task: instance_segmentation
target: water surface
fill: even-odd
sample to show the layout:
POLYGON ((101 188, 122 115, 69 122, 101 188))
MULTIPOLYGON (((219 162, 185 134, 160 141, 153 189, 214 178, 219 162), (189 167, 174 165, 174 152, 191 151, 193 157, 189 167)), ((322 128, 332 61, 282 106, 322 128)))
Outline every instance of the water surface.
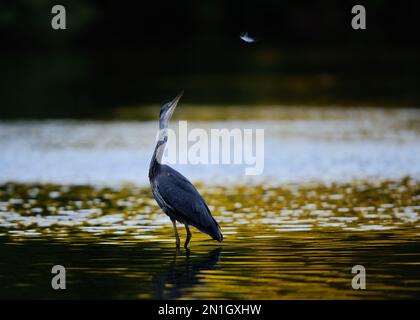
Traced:
MULTIPOLYGON (((178 127, 178 120, 188 120, 188 129, 201 128, 210 135, 211 129, 252 129, 255 142, 255 129, 264 129, 264 170, 260 176, 245 176, 245 168, 253 166, 244 164, 235 165, 215 164, 174 164, 173 166, 193 181, 202 181, 220 184, 229 183, 270 182, 277 184, 288 182, 305 182, 309 180, 328 182, 348 182, 354 179, 400 179, 407 176, 420 180, 420 109, 401 109, 316 107, 295 107, 269 106, 258 108, 225 107, 186 106, 180 105, 170 126, 175 131, 178 127)), ((0 182, 32 182, 112 186, 127 182, 139 185, 148 185, 148 166, 154 149, 158 121, 107 121, 48 120, 44 121, 22 121, 0 122, 0 182)), ((157 106, 154 110, 156 119, 159 110, 157 106)), ((176 144, 177 140, 170 140, 169 145, 176 144)), ((254 145, 250 149, 255 151, 254 145)))
MULTIPOLYGON (((175 250, 172 226, 167 216, 161 213, 148 188, 147 169, 154 146, 157 121, 86 121, 64 120, 0 122, 0 298, 44 298, 193 299, 204 298, 239 299, 420 298, 420 130, 420 110, 407 108, 403 109, 269 106, 247 109, 238 106, 200 107, 199 112, 193 107, 180 105, 170 126, 176 129, 177 121, 187 119, 189 128, 265 129, 265 165, 263 174, 254 178, 244 176, 244 165, 173 165, 196 183, 221 226, 225 240, 220 245, 194 229, 190 252, 175 250), (57 264, 65 266, 67 271, 67 290, 54 292, 51 287, 51 267, 57 264), (365 265, 367 276, 367 289, 363 291, 352 290, 353 265, 365 265)), ((139 112, 159 112, 157 107, 139 112)), ((182 241, 186 233, 180 225, 182 241)))
MULTIPOLYGON (((419 226, 420 200, 420 184, 410 178, 397 181, 371 182, 357 181, 346 184, 286 184, 280 187, 265 185, 200 187, 223 231, 226 240, 220 245, 194 229, 189 252, 183 249, 179 252, 175 250, 173 233, 169 219, 161 213, 147 188, 131 186, 112 188, 34 184, 3 184, 0 189, 0 256, 0 298, 29 298, 206 299, 274 299, 419 298, 420 286, 420 230, 419 226), (64 292, 51 290, 51 269, 56 263, 67 267, 67 288, 64 292), (351 270, 354 265, 364 265, 367 273, 367 290, 359 291, 351 289, 351 270)), ((180 225, 182 241, 186 233, 180 225)))

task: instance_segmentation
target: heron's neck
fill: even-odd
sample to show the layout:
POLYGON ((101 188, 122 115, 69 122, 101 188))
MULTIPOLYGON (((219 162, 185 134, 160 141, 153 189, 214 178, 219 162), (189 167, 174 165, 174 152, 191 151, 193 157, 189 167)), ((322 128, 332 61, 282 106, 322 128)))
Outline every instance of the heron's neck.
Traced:
POLYGON ((159 139, 156 145, 150 165, 149 170, 149 177, 151 178, 156 175, 156 173, 159 167, 162 163, 162 160, 166 145, 168 137, 167 138, 166 130, 161 130, 159 134, 159 139))
POLYGON ((154 155, 154 159, 160 164, 162 164, 162 160, 166 145, 166 141, 168 140, 164 139, 166 140, 159 140, 155 148, 154 155))

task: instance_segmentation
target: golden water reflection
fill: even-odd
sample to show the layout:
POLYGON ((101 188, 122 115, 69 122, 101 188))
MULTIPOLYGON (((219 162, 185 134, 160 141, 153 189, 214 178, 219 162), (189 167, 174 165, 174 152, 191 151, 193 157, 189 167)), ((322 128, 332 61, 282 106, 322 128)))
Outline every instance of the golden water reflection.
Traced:
POLYGON ((275 186, 269 185, 199 186, 223 231, 226 239, 221 245, 195 230, 189 252, 182 250, 178 254, 174 249, 173 231, 169 219, 161 213, 147 188, 126 185, 113 188, 86 186, 32 185, 11 183, 0 186, 0 277, 2 298, 24 297, 47 298, 93 298, 244 299, 419 298, 420 286, 420 230, 418 221, 420 210, 420 183, 407 178, 399 181, 358 182, 325 185, 312 183, 275 186), (51 266, 61 264, 67 268, 68 290, 58 292, 50 289, 51 266), (351 268, 357 264, 365 265, 367 275, 367 291, 356 291, 351 289, 351 268))

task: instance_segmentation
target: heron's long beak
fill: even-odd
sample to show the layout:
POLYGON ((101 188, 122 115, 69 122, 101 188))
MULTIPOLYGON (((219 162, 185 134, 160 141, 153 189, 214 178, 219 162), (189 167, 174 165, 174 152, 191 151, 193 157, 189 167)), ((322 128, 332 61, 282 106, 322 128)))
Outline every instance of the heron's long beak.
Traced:
POLYGON ((183 95, 184 91, 182 90, 173 100, 171 103, 171 110, 175 109, 178 103, 183 95))
POLYGON ((178 103, 183 95, 184 91, 183 90, 172 100, 171 105, 169 112, 171 113, 169 113, 169 117, 170 119, 172 115, 176 107, 177 107, 178 103))
POLYGON ((176 106, 183 95, 184 91, 183 89, 174 99, 172 102, 172 104, 176 104, 174 105, 176 106))

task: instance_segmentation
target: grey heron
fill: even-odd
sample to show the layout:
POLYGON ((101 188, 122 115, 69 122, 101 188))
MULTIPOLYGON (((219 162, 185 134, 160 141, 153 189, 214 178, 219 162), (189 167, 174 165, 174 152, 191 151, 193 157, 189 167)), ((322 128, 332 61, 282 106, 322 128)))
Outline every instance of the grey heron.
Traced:
POLYGON ((187 234, 184 247, 187 248, 192 235, 188 226, 193 226, 202 232, 208 234, 214 239, 220 242, 224 239, 219 225, 212 215, 204 199, 190 181, 177 171, 167 165, 161 163, 168 137, 167 132, 169 121, 183 93, 183 91, 171 101, 163 105, 160 110, 159 127, 159 137, 151 161, 149 169, 149 178, 153 195, 159 206, 169 217, 173 225, 176 239, 176 247, 180 248, 180 240, 177 229, 176 222, 184 223, 187 234))

